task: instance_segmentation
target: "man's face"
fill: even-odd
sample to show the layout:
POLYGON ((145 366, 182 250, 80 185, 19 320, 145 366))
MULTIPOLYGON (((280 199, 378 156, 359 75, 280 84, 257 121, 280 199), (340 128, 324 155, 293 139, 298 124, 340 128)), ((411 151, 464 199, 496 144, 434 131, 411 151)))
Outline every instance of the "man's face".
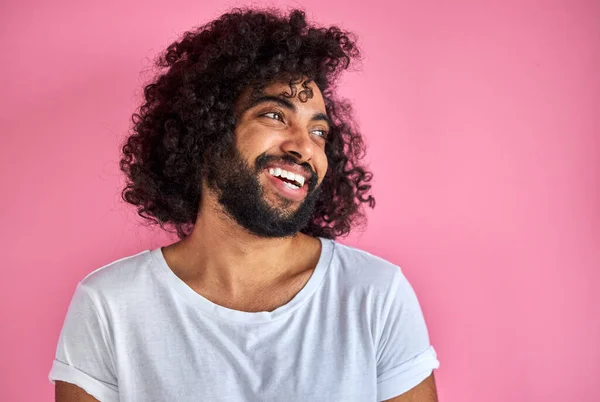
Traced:
POLYGON ((250 90, 245 91, 236 102, 237 125, 235 131, 235 147, 231 152, 228 159, 219 161, 214 185, 209 183, 217 191, 220 203, 234 220, 253 234, 263 237, 283 237, 295 234, 309 222, 320 194, 320 186, 327 170, 327 160, 325 152, 326 137, 330 129, 321 92, 314 83, 308 84, 313 92, 312 98, 298 97, 303 89, 298 83, 296 96, 289 98, 281 94, 290 90, 287 80, 268 85, 258 97, 250 97, 250 90))

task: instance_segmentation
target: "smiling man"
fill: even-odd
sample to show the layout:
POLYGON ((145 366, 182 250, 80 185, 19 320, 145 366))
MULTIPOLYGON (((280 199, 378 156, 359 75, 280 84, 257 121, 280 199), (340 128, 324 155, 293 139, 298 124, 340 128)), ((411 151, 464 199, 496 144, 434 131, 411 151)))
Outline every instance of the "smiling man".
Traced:
POLYGON ((351 34, 336 27, 322 28, 307 25, 303 11, 295 10, 285 17, 274 10, 265 11, 236 9, 175 42, 158 61, 167 70, 145 88, 145 103, 134 117, 134 131, 124 144, 121 167, 129 179, 122 197, 136 206, 140 215, 166 228, 173 227, 180 241, 129 256, 95 270, 79 282, 68 310, 49 377, 56 385, 56 401, 284 401, 289 402, 374 401, 437 402, 433 370, 440 367, 416 295, 399 267, 367 252, 334 241, 347 233, 362 217, 361 204, 375 205, 369 193, 371 176, 360 163, 364 148, 360 133, 354 127, 350 105, 334 96, 335 78, 360 55, 351 34))

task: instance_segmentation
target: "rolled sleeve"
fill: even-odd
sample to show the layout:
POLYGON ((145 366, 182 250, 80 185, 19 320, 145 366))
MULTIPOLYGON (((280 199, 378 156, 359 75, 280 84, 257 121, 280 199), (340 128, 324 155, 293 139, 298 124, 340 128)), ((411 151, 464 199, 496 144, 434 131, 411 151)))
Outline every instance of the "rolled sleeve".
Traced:
POLYGON ((56 380, 66 382, 77 385, 89 394, 102 402, 119 402, 119 395, 117 390, 112 384, 106 383, 96 378, 92 377, 86 373, 74 367, 55 359, 48 377, 50 382, 54 384, 56 380))
POLYGON ((388 371, 383 375, 378 378, 378 401, 383 401, 405 393, 425 380, 435 369, 439 368, 439 363, 435 349, 431 345, 429 348, 412 359, 388 371))
POLYGON ((377 357, 377 379, 378 401, 390 399, 406 392, 420 383, 431 374, 433 370, 439 368, 439 363, 435 349, 430 343, 427 327, 418 299, 411 285, 399 269, 394 279, 389 295, 389 301, 386 308, 383 329, 379 339, 377 357))
POLYGON ((118 401, 119 397, 113 352, 112 338, 108 330, 106 312, 99 310, 92 291, 88 290, 85 285, 79 283, 75 291, 70 304, 60 333, 55 358, 48 376, 49 381, 54 384, 56 380, 67 382, 78 386, 97 399, 102 402, 118 401))

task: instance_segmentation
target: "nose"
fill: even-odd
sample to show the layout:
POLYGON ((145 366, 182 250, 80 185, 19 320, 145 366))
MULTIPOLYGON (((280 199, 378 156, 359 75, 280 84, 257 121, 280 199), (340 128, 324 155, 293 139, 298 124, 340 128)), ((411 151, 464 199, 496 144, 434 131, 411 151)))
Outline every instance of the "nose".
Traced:
POLYGON ((281 146, 282 151, 296 159, 299 164, 310 160, 313 156, 314 150, 313 148, 314 144, 310 137, 310 135, 307 131, 300 128, 293 128, 295 129, 290 129, 288 134, 282 143, 281 146))

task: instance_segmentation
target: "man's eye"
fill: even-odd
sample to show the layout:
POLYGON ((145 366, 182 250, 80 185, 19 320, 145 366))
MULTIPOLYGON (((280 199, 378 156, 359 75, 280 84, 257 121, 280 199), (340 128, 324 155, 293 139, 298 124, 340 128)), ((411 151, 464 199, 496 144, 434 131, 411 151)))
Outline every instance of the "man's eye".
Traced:
POLYGON ((269 112, 264 114, 261 116, 266 116, 270 118, 281 121, 283 121, 282 115, 280 113, 276 112, 269 112), (270 116, 276 116, 274 117, 269 117, 270 116))
POLYGON ((321 130, 318 129, 311 132, 316 133, 321 133, 316 135, 323 138, 327 138, 328 134, 328 131, 326 130, 321 130))

